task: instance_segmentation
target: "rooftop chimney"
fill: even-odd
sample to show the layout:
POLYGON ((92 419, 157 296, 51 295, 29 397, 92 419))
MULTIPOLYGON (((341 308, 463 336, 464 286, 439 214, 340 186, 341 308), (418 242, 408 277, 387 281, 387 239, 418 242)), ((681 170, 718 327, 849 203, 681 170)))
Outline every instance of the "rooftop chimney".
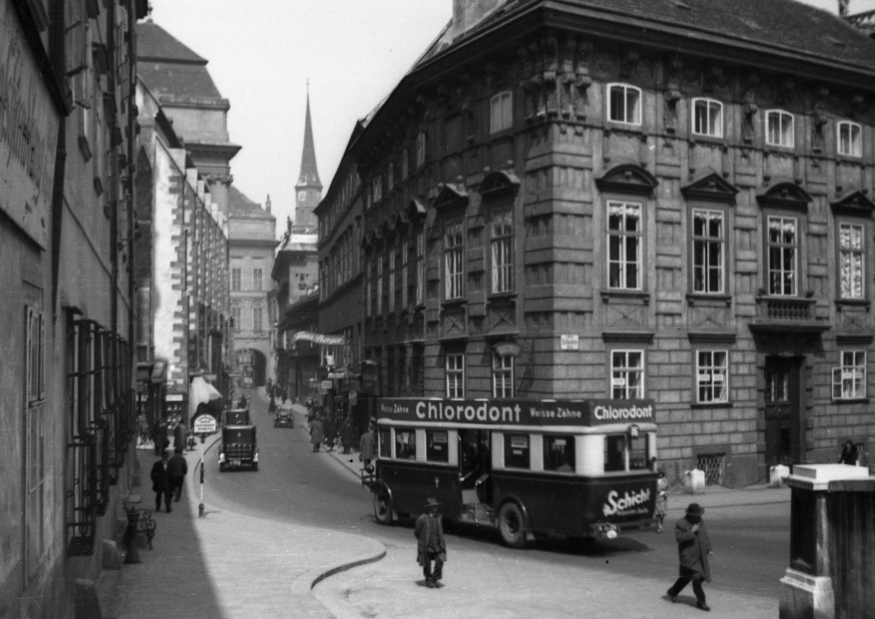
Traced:
POLYGON ((451 37, 454 39, 468 31, 480 22, 485 16, 489 14, 497 8, 507 2, 507 0, 453 0, 453 21, 451 29, 451 37))
POLYGON ((848 14, 848 7, 850 0, 838 0, 838 13, 840 17, 846 17, 848 14))

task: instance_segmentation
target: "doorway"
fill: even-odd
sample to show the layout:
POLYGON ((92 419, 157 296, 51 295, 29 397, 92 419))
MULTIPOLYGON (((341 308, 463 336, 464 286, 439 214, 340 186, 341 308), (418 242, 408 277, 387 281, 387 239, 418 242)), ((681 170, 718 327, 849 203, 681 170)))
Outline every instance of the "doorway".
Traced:
POLYGON ((491 455, 490 434, 489 430, 471 429, 460 429, 458 433, 459 443, 459 464, 460 486, 463 492, 463 502, 474 503, 474 502, 487 503, 491 502, 491 455), (472 500, 475 495, 477 500, 472 500))
POLYGON ((801 381, 802 358, 767 357, 765 367, 765 462, 768 467, 778 464, 790 465, 801 462, 802 450, 800 433, 802 412, 804 405, 803 387, 801 381))

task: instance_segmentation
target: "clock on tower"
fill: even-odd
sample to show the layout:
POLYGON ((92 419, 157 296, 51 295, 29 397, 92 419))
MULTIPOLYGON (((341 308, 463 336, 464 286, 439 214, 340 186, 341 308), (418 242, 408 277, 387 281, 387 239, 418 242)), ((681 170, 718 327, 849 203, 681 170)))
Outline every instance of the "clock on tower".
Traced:
POLYGON ((303 202, 306 198, 306 192, 304 191, 300 191, 298 194, 298 200, 303 202))

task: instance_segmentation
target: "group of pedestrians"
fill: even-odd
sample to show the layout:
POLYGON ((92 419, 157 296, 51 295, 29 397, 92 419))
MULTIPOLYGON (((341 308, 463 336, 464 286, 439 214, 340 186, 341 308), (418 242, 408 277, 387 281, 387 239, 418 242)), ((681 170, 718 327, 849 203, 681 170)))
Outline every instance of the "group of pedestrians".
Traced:
POLYGON ((185 477, 188 471, 187 461, 183 455, 183 447, 176 447, 173 451, 173 456, 170 455, 170 449, 166 449, 161 456, 161 460, 155 462, 152 468, 150 476, 155 494, 156 511, 161 511, 162 499, 167 513, 172 512, 171 497, 177 502, 180 500, 185 477))

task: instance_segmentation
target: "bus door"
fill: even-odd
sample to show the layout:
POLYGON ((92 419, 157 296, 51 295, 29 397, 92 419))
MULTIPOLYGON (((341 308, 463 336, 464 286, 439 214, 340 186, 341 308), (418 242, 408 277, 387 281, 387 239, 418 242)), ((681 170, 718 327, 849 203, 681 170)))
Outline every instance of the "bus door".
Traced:
POLYGON ((469 429, 460 429, 458 433, 459 441, 459 467, 460 483, 463 504, 490 504, 492 499, 491 462, 491 439, 489 430, 469 429))

